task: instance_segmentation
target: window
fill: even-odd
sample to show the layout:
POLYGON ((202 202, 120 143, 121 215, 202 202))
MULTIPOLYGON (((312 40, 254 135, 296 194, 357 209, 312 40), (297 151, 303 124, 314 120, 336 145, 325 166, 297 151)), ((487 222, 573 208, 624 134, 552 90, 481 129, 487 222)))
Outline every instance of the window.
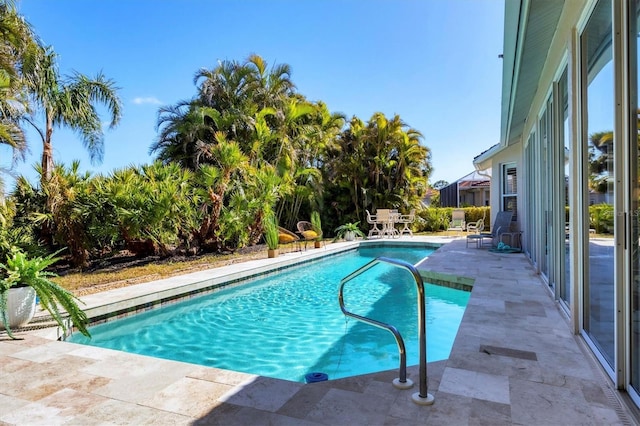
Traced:
POLYGON ((502 164, 502 211, 509 211, 513 212, 513 221, 517 221, 517 170, 515 164, 502 164))

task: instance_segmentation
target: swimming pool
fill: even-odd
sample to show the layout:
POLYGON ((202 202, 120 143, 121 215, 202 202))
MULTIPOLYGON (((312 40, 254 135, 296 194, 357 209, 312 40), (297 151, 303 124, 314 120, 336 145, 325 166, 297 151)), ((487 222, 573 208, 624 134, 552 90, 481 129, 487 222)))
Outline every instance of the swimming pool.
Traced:
MULTIPOLYGON (((402 259, 414 264, 434 251, 423 248, 383 247, 361 248, 357 250, 291 268, 201 297, 91 327, 92 340, 76 333, 68 341, 295 381, 303 381, 308 372, 324 372, 332 379, 397 368, 399 363, 396 343, 390 333, 345 317, 340 310, 337 298, 340 279, 376 257, 383 256, 402 259)), ((347 285, 345 289, 345 303, 350 310, 395 325, 402 334, 406 343, 408 365, 416 364, 418 359, 417 310, 415 283, 408 272, 385 264, 379 264, 347 285)), ((470 293, 425 283, 427 307, 428 362, 447 358, 470 293)))

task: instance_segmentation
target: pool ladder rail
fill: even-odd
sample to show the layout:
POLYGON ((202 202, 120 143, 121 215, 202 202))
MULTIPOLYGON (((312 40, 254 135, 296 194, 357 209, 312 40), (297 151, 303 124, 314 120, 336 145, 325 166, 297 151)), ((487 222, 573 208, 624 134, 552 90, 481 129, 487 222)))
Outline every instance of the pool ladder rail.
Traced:
POLYGON ((434 396, 428 393, 427 381, 426 342, 426 314, 424 284, 422 278, 414 266, 404 261, 385 257, 378 257, 342 279, 339 292, 339 301, 342 312, 346 315, 369 324, 386 330, 392 333, 396 340, 400 357, 399 378, 393 380, 393 385, 399 389, 408 389, 413 386, 413 382, 406 378, 406 351, 404 341, 396 327, 373 319, 358 315, 347 310, 344 304, 343 291, 345 284, 354 278, 360 275, 379 263, 387 263, 408 270, 412 275, 416 283, 418 294, 418 306, 419 344, 420 348, 419 361, 419 392, 413 394, 412 399, 416 404, 423 405, 432 405, 434 402, 434 396))

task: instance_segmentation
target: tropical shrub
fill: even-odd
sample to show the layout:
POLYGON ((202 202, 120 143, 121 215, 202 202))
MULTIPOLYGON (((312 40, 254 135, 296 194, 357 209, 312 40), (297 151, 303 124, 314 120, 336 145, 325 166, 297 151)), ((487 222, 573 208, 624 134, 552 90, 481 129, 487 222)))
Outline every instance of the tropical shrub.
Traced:
POLYGON ((436 208, 430 207, 417 211, 416 218, 417 218, 415 228, 417 232, 434 232, 446 230, 450 221, 451 215, 449 209, 443 208, 436 208))
POLYGON ((79 162, 75 160, 70 167, 66 167, 62 164, 56 164, 51 173, 49 179, 42 179, 42 190, 45 201, 44 210, 33 214, 37 224, 42 224, 44 230, 51 232, 53 239, 53 249, 60 247, 67 247, 71 261, 75 266, 87 267, 89 259, 89 251, 92 247, 92 240, 87 232, 86 216, 92 204, 88 201, 91 196, 91 175, 87 173, 79 174, 79 162))
POLYGON ((596 233, 601 234, 612 234, 614 225, 614 216, 613 205, 603 203, 589 206, 590 228, 595 229, 596 233))
POLYGON ((360 237, 364 237, 366 235, 362 231, 359 226, 359 221, 354 223, 346 223, 338 227, 334 230, 335 234, 335 240, 346 237, 350 232, 354 236, 360 237))
MULTIPOLYGON (((440 208, 432 207, 421 209, 416 212, 416 222, 413 229, 418 232, 432 232, 443 231, 448 228, 452 215, 453 208, 449 207, 440 208)), ((475 222, 484 217, 485 228, 489 228, 491 214, 490 207, 464 207, 466 222, 475 222)))
POLYGON ((150 165, 116 171, 105 183, 104 189, 108 195, 115 214, 116 226, 126 248, 137 254, 155 254, 167 256, 180 247, 188 246, 190 242, 190 230, 194 226, 197 206, 191 185, 192 173, 174 164, 164 165, 157 162, 150 165))
POLYGON ((15 204, 10 200, 0 198, 0 259, 3 259, 7 257, 13 247, 28 248, 35 245, 30 232, 22 232, 18 227, 14 226, 13 222, 15 215, 15 204))
POLYGON ((484 225, 486 228, 490 228, 490 224, 491 214, 490 207, 486 206, 487 207, 477 207, 473 206, 464 208, 465 214, 465 219, 467 223, 472 222, 476 222, 481 219, 484 219, 484 225))

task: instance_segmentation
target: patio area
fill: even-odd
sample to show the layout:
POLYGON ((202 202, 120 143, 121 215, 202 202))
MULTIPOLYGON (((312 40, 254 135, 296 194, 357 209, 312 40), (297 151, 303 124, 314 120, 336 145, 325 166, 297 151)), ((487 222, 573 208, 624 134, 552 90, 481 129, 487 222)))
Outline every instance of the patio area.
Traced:
MULTIPOLYGON (((20 333, 24 340, 11 340, 0 334, 0 425, 113 424, 327 425, 509 425, 625 425, 637 424, 639 420, 624 401, 625 396, 614 390, 582 341, 570 333, 568 322, 523 254, 492 253, 485 249, 466 247, 465 239, 413 237, 412 241, 448 242, 418 267, 440 277, 449 275, 474 279, 472 293, 449 359, 428 364, 428 387, 435 400, 432 406, 419 406, 412 402, 411 395, 418 390, 418 366, 409 366, 408 375, 416 384, 409 390, 397 390, 391 384, 398 370, 309 384, 297 383, 52 340, 43 331, 20 333)), ((120 289, 94 296, 94 301, 131 297, 131 289, 120 289)), ((237 264, 232 266, 239 271, 248 265, 237 264)))

